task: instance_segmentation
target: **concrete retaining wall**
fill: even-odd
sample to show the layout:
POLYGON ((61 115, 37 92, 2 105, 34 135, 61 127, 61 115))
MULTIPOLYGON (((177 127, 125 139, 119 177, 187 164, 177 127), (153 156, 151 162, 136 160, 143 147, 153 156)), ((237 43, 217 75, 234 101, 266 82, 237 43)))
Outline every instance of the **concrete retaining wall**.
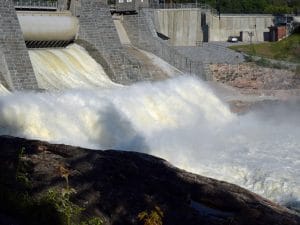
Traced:
POLYGON ((269 30, 268 27, 275 24, 273 22, 274 17, 271 15, 221 15, 220 18, 216 15, 211 14, 207 14, 207 21, 209 28, 209 41, 227 41, 229 36, 240 36, 240 32, 243 32, 242 37, 244 42, 249 42, 250 40, 249 32, 252 32, 254 36, 252 38, 253 41, 268 41, 268 34, 269 30))
POLYGON ((203 34, 201 26, 201 9, 179 9, 181 10, 175 9, 159 9, 155 11, 155 25, 158 32, 164 34, 170 38, 170 43, 175 46, 195 46, 197 42, 201 42, 203 39, 203 34))
POLYGON ((2 0, 0 3, 0 76, 2 81, 7 88, 11 90, 33 89, 37 89, 38 87, 37 83, 28 53, 26 48, 25 43, 20 26, 14 6, 11 0, 2 0))
POLYGON ((274 16, 270 15, 256 15, 250 14, 246 15, 238 14, 233 15, 223 14, 219 17, 219 16, 210 12, 200 9, 191 9, 159 9, 155 10, 154 15, 155 26, 157 31, 169 37, 170 38, 169 43, 175 46, 194 46, 205 40, 212 41, 227 41, 229 36, 241 36, 243 41, 248 42, 250 41, 249 31, 253 33, 252 41, 267 41, 269 37, 269 26, 273 25, 274 16))

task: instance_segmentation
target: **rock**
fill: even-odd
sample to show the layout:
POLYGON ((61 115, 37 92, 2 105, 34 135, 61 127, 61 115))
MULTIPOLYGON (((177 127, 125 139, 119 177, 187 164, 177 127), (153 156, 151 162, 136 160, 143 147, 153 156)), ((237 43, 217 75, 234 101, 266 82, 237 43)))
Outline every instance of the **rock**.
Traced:
MULTIPOLYGON (((157 205, 164 213, 163 220, 163 225, 180 225, 184 224, 191 225, 264 225, 300 225, 300 217, 294 212, 242 188, 235 185, 194 174, 178 169, 162 159, 148 155, 134 152, 127 152, 110 150, 106 151, 97 151, 74 147, 5 136, 1 136, 0 141, 0 161, 1 187, 6 186, 12 190, 16 189, 14 182, 15 176, 20 166, 20 160, 28 164, 26 175, 30 182, 28 190, 31 196, 39 196, 51 187, 64 187, 66 182, 62 175, 68 173, 69 185, 77 191, 72 201, 86 209, 85 214, 89 216, 101 216, 106 224, 118 225, 141 224, 137 218, 138 214, 146 210, 153 210, 157 205)), ((5 211, 6 204, 2 202, 1 211, 5 211)), ((15 214, 15 220, 24 221, 15 214)))
POLYGON ((209 65, 213 76, 213 80, 228 84, 229 85, 241 89, 269 90, 280 90, 299 89, 300 87, 299 83, 297 79, 296 72, 289 70, 260 67, 252 63, 244 63, 237 65, 217 64, 209 65))

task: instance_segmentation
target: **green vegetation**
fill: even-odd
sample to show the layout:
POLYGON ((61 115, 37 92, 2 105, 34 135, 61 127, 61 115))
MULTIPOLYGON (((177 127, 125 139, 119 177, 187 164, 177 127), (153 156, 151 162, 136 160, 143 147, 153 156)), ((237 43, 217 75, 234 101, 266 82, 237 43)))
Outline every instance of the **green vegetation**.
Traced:
POLYGON ((151 212, 145 211, 139 213, 138 218, 139 221, 143 222, 144 225, 160 225, 164 224, 162 222, 163 215, 164 215, 161 209, 157 206, 155 206, 155 207, 151 212))
POLYGON ((49 204, 53 205, 59 214, 62 222, 62 224, 68 225, 72 225, 75 220, 77 220, 81 213, 84 209, 82 208, 70 201, 70 198, 72 194, 76 193, 75 189, 65 188, 61 189, 52 189, 48 190, 48 193, 41 197, 40 201, 44 202, 48 202, 49 204))
MULTIPOLYGON (((300 13, 300 0, 198 0, 197 3, 205 3, 210 5, 214 8, 219 9, 221 13, 270 13, 274 14, 283 13, 296 13, 296 12, 300 13)), ((189 0, 170 0, 170 2, 182 3, 187 2, 192 2, 189 0)))
POLYGON ((300 63, 300 33, 295 33, 287 38, 278 42, 269 42, 257 44, 247 45, 231 46, 230 48, 237 51, 243 52, 249 55, 254 56, 258 56, 267 58, 271 59, 282 60, 292 62, 300 63))
POLYGON ((25 148, 21 148, 18 155, 16 156, 15 167, 10 169, 4 174, 0 174, 0 200, 3 204, 0 205, 0 211, 9 216, 22 220, 22 224, 29 225, 102 225, 103 223, 101 219, 97 217, 92 217, 92 218, 82 215, 85 209, 76 204, 72 201, 72 197, 77 191, 69 186, 69 179, 70 171, 61 166, 58 171, 59 175, 66 180, 66 187, 61 187, 51 188, 42 193, 37 196, 32 195, 32 182, 30 176, 33 166, 27 158, 25 148))
POLYGON ((25 152, 25 148, 21 148, 21 149, 18 156, 19 160, 17 165, 16 174, 16 181, 21 185, 25 187, 23 188, 30 188, 31 186, 31 182, 29 178, 28 172, 27 172, 30 168, 31 166, 32 165, 25 160, 22 160, 22 159, 24 156, 25 152))

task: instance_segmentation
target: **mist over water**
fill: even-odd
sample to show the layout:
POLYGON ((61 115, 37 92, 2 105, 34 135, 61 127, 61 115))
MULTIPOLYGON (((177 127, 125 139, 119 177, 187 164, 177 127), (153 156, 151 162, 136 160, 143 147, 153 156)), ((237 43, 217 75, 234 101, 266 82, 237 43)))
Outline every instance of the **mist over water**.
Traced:
POLYGON ((44 140, 56 143, 62 143, 98 149, 114 149, 140 151, 162 157, 174 164, 190 171, 235 183, 275 201, 285 204, 294 204, 294 207, 299 207, 300 195, 300 130, 299 105, 267 107, 257 112, 252 112, 242 116, 238 116, 230 112, 228 106, 220 101, 207 86, 197 79, 189 77, 179 77, 165 81, 153 83, 139 83, 128 87, 120 86, 113 86, 104 89, 98 88, 80 90, 76 89, 53 93, 17 93, 0 97, 0 134, 6 134, 29 138, 44 140))
POLYGON ((231 113, 227 105, 220 101, 207 85, 194 77, 183 76, 159 82, 149 83, 139 83, 129 86, 116 85, 107 77, 102 67, 95 62, 82 47, 74 44, 64 49, 45 49, 29 51, 30 56, 40 87, 55 92, 33 93, 10 93, 0 84, 0 134, 43 140, 55 143, 61 143, 97 149, 113 149, 139 151, 159 156, 186 170, 237 184, 280 203, 300 209, 300 130, 299 103, 280 105, 267 105, 259 110, 250 112, 241 116, 231 113))

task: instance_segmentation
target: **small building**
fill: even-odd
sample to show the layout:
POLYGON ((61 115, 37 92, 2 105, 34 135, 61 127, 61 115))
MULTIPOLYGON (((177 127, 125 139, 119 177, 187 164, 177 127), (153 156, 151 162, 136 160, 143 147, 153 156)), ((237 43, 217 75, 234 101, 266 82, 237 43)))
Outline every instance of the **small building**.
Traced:
POLYGON ((270 30, 269 35, 269 40, 272 42, 278 41, 286 37, 287 35, 287 27, 285 26, 270 26, 269 29, 270 30))

